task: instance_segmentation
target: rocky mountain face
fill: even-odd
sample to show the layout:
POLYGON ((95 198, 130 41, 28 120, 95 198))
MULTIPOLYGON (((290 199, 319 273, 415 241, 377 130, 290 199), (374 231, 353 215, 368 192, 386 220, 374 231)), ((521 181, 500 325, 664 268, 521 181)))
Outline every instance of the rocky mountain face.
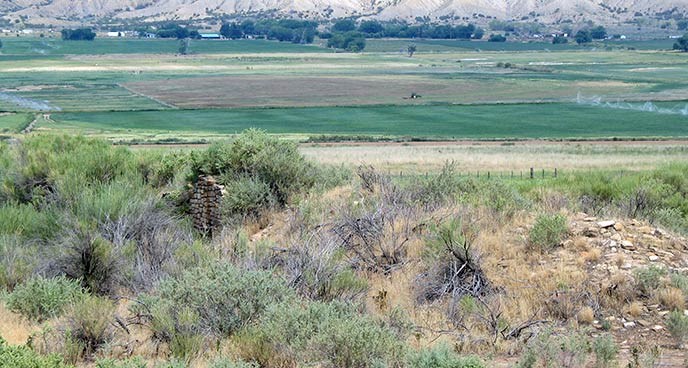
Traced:
POLYGON ((639 16, 655 16, 662 13, 667 15, 676 14, 688 15, 688 1, 684 0, 468 0, 5 0, 0 2, 0 14, 9 19, 15 19, 21 16, 33 23, 50 23, 72 21, 89 21, 107 18, 138 19, 155 21, 164 20, 191 20, 223 15, 270 13, 299 16, 305 18, 330 18, 352 16, 368 16, 380 19, 401 19, 412 20, 418 17, 429 17, 435 19, 450 17, 460 20, 485 19, 521 20, 526 18, 546 23, 591 20, 605 24, 617 23, 639 16))

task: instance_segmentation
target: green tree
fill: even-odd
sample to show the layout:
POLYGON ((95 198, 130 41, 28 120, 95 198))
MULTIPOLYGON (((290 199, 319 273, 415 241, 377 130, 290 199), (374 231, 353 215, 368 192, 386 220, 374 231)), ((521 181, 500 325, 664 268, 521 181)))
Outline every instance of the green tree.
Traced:
POLYGON ((362 51, 365 47, 366 43, 365 38, 361 33, 355 32, 347 32, 345 33, 334 33, 328 41, 327 46, 331 48, 341 49, 346 50, 352 52, 358 52, 362 51))
POLYGON ((475 39, 481 39, 484 37, 485 31, 483 28, 476 28, 473 34, 472 38, 475 39))
POLYGON ((688 28, 688 20, 678 20, 676 24, 678 30, 687 30, 688 28))
POLYGON ((407 48, 407 50, 409 57, 412 57, 415 52, 416 52, 417 48, 418 47, 414 44, 409 44, 407 48))
POLYGON ((370 21, 363 21, 359 27, 358 30, 363 33, 370 34, 368 35, 375 34, 379 34, 383 32, 384 28, 380 22, 372 20, 368 20, 370 21))
POLYGON ((607 32, 604 26, 599 26, 594 28, 590 31, 591 38, 598 40, 605 39, 607 36, 607 32))
POLYGON ((241 27, 236 23, 233 22, 229 24, 226 23, 221 26, 220 31, 221 35, 222 35, 227 38, 234 39, 238 39, 243 37, 244 33, 241 27))
POLYGON ((338 32, 350 32, 355 30, 356 29, 356 25, 354 21, 350 19, 343 19, 345 20, 340 20, 335 23, 332 28, 333 31, 338 32))
POLYGON ((255 24, 253 21, 249 20, 244 20, 241 24, 241 30, 243 34, 254 34, 255 32, 255 24))
POLYGON ((503 35, 497 34, 491 34, 488 40, 490 42, 506 42, 507 38, 503 35))
POLYGON ((575 38, 577 43, 580 44, 584 44, 592 42, 593 39, 590 31, 588 30, 581 30, 576 33, 575 38))
POLYGON ((96 38, 96 34, 89 28, 82 28, 78 29, 64 29, 61 31, 62 39, 65 40, 84 40, 91 41, 96 38))
POLYGON ((183 55, 187 55, 189 51, 190 41, 188 38, 184 38, 186 39, 181 39, 179 43, 179 54, 183 55))
POLYGON ((555 36, 553 39, 552 43, 555 44, 566 44, 568 43, 568 39, 566 37, 560 36, 555 36))
POLYGON ((673 46, 674 50, 678 50, 684 52, 688 52, 688 33, 683 36, 677 40, 677 41, 673 46))

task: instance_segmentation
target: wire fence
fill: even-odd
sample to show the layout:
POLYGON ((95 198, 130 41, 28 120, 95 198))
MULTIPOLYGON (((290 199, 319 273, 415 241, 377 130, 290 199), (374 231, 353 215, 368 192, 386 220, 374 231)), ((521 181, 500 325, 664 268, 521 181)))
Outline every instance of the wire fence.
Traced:
MULTIPOLYGON (((539 169, 531 168, 527 170, 495 171, 486 170, 482 171, 478 170, 474 171, 457 171, 457 176, 466 178, 489 179, 527 179, 531 180, 540 179, 549 179, 558 178, 562 173, 558 168, 548 169, 539 169)), ((413 172, 411 173, 402 171, 394 172, 388 171, 389 176, 396 176, 401 178, 408 177, 413 177, 424 176, 426 178, 437 174, 427 172, 423 173, 413 172)))

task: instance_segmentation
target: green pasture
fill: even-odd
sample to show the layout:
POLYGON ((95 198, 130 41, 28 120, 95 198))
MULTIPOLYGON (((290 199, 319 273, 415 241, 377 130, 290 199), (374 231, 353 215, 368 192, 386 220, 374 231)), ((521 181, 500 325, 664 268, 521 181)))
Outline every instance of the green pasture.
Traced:
POLYGON ((41 124, 41 128, 48 129, 111 135, 159 132, 182 137, 192 132, 198 135, 235 134, 247 128, 259 128, 275 134, 318 135, 360 135, 449 139, 517 139, 632 138, 655 138, 688 137, 688 116, 677 114, 665 114, 569 104, 515 104, 511 105, 467 105, 344 107, 201 110, 172 110, 158 111, 59 113, 51 115, 54 123, 41 124))
MULTIPOLYGON (((18 55, 40 57, 55 55, 91 55, 114 54, 177 54, 179 49, 179 41, 175 39, 144 39, 122 38, 97 38, 92 41, 65 41, 55 38, 23 37, 8 37, 1 39, 3 43, 2 55, 18 55)), ((192 54, 215 53, 277 53, 328 52, 328 50, 314 45, 304 45, 264 40, 191 40, 189 50, 192 54)))
POLYGON ((596 51, 602 49, 666 50, 671 50, 675 41, 670 39, 650 40, 611 40, 582 45, 575 44, 575 40, 571 39, 568 44, 561 44, 555 45, 544 40, 540 42, 533 41, 527 42, 514 41, 502 43, 489 42, 485 41, 416 39, 367 39, 366 44, 366 52, 395 52, 404 53, 409 44, 415 44, 417 48, 417 53, 449 52, 460 50, 484 51, 519 52, 535 51, 542 52, 552 52, 568 50, 587 51, 596 51))
POLYGON ((26 127, 33 119, 33 114, 0 114, 0 133, 17 133, 26 127))

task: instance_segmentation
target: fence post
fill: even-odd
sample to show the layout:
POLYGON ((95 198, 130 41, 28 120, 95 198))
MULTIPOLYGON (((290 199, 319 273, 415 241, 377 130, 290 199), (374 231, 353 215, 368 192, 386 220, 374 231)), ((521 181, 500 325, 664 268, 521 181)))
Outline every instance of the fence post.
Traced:
POLYGON ((534 179, 534 168, 531 167, 530 170, 530 179, 534 179))
POLYGON ((557 178, 558 172, 557 173, 557 168, 554 168, 554 178, 557 178))
POLYGON ((487 175, 487 179, 490 179, 490 173, 488 170, 487 175))
POLYGON ((542 177, 544 180, 545 176, 545 169, 542 169, 542 177))

